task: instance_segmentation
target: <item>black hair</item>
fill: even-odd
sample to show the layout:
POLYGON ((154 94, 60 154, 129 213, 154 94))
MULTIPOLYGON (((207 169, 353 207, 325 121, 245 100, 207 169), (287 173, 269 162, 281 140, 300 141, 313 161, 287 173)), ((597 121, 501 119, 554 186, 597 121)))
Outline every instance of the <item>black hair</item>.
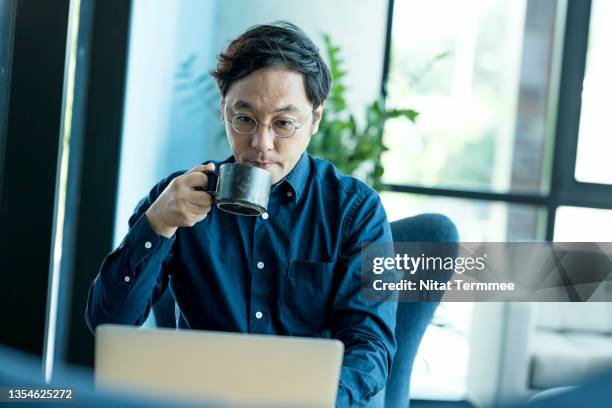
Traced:
POLYGON ((325 101, 329 93, 331 81, 331 74, 318 49, 309 37, 299 28, 294 24, 284 21, 280 21, 270 24, 253 26, 231 42, 225 51, 219 54, 217 58, 218 62, 216 68, 210 72, 215 79, 222 97, 225 97, 233 82, 241 80, 257 70, 263 68, 277 66, 285 67, 299 72, 303 75, 307 96, 315 108, 325 101))

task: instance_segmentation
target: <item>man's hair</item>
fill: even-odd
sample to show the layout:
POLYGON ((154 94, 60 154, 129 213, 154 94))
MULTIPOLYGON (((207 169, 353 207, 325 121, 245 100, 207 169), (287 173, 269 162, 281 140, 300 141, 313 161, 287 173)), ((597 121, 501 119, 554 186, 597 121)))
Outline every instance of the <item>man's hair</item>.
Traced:
POLYGON ((218 62, 216 68, 210 72, 215 79, 223 99, 233 82, 241 80, 260 68, 271 67, 284 67, 302 73, 307 95, 314 107, 319 106, 327 97, 330 89, 331 77, 329 69, 319 53, 318 49, 312 41, 300 28, 286 21, 281 21, 266 25, 259 25, 253 26, 230 43, 226 50, 218 55, 218 62))

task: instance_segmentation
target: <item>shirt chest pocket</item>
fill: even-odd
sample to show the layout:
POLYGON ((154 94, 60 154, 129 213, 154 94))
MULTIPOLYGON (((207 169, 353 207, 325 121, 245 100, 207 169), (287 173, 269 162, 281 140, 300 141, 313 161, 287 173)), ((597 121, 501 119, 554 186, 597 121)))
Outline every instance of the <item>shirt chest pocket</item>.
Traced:
POLYGON ((333 272, 336 266, 336 262, 323 262, 291 260, 288 265, 285 288, 284 301, 286 318, 298 325, 301 330, 307 330, 318 331, 328 326, 332 297, 333 272))

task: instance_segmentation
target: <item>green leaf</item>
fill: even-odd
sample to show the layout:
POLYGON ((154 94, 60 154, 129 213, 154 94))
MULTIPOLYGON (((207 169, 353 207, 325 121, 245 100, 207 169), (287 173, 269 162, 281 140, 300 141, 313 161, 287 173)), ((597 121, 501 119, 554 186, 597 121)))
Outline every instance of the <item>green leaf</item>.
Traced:
POLYGON ((387 111, 384 116, 388 119, 391 118, 405 117, 414 123, 416 120, 419 114, 417 111, 410 109, 394 109, 387 111))

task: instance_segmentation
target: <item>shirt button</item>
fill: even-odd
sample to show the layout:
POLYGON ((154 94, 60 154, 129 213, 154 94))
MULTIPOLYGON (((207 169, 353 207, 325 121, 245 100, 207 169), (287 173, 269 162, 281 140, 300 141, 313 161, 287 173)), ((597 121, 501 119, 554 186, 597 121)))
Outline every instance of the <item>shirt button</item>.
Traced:
POLYGON ((257 319, 261 319, 263 317, 263 313, 261 311, 257 311, 255 314, 255 316, 257 319))
POLYGON ((264 263, 260 261, 260 262, 257 263, 257 268, 259 269, 263 269, 264 267, 264 263))
POLYGON ((131 279, 130 276, 125 276, 124 279, 125 282, 130 282, 131 279))
POLYGON ((291 197, 293 196, 293 192, 291 191, 287 191, 286 195, 287 197, 291 197))
POLYGON ((262 219, 267 220, 269 216, 267 212, 265 212, 261 215, 262 219))
POLYGON ((150 249, 152 246, 151 242, 147 241, 144 245, 146 249, 150 249))

